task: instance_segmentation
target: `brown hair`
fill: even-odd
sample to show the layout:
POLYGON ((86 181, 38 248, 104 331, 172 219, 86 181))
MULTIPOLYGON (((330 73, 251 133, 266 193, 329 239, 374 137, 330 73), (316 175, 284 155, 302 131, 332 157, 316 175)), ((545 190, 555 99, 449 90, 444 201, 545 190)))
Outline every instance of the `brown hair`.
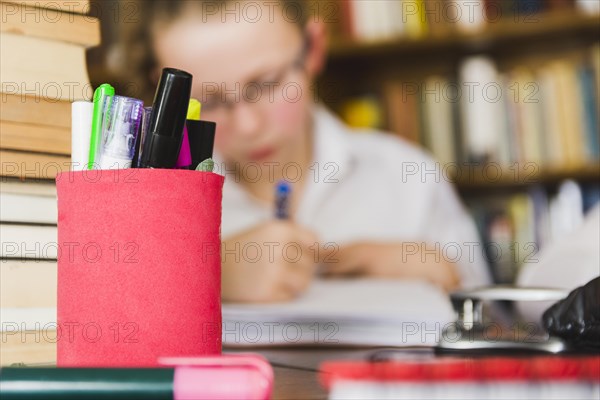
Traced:
MULTIPOLYGON (((156 67, 156 59, 153 51, 152 40, 152 31, 157 23, 168 24, 177 20, 182 14, 192 8, 196 12, 201 13, 211 7, 211 11, 219 10, 235 0, 134 0, 138 17, 132 22, 121 21, 117 29, 119 40, 116 44, 119 61, 113 68, 122 83, 124 94, 142 99, 146 102, 152 101, 155 83, 152 78, 152 73, 156 67)), ((287 19, 303 29, 309 17, 310 0, 278 0, 284 8, 293 10, 289 14, 294 16, 287 19)), ((261 4, 261 0, 253 2, 261 4)))

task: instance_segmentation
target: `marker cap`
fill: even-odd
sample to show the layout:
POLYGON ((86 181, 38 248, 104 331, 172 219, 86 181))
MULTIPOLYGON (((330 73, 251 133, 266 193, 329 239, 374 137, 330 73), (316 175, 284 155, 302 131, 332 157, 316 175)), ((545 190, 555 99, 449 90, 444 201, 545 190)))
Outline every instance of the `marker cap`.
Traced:
POLYGON ((201 108, 201 103, 196 99, 192 98, 189 103, 187 115, 187 119, 190 120, 200 120, 201 108))
POLYGON ((91 135, 89 147, 88 169, 92 170, 96 168, 101 156, 102 146, 102 131, 104 120, 104 115, 106 110, 110 104, 111 99, 115 94, 115 89, 109 84, 102 84, 95 90, 93 98, 94 102, 91 135))
POLYGON ((88 168, 90 142, 90 138, 92 126, 93 110, 94 106, 93 102, 81 101, 72 102, 72 120, 71 131, 72 135, 71 146, 71 152, 72 170, 87 170, 88 168))
POLYGON ((100 160, 100 169, 121 169, 130 168, 135 151, 135 147, 143 112, 143 102, 137 99, 118 96, 114 96, 110 106, 106 113, 106 119, 103 128, 103 137, 105 140, 100 160))
POLYGON ((144 107, 141 126, 136 143, 136 148, 134 157, 132 161, 132 166, 135 168, 139 167, 139 162, 143 148, 144 141, 148 131, 149 122, 152 110, 152 107, 144 107))
POLYGON ((144 147, 140 159, 140 167, 147 168, 171 168, 175 167, 181 146, 187 111, 191 93, 192 75, 184 71, 166 67, 163 72, 156 92, 148 127, 148 132, 144 142, 144 147))

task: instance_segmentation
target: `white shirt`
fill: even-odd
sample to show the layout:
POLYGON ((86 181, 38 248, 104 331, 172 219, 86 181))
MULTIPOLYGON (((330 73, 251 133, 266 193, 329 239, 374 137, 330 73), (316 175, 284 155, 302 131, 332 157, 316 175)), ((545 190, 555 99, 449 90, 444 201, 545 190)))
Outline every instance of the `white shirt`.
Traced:
MULTIPOLYGON (((309 175, 295 220, 317 234, 323 243, 331 242, 340 246, 360 241, 429 243, 426 249, 438 249, 447 260, 457 262, 463 287, 471 287, 489 283, 489 274, 475 226, 458 199, 452 187, 441 174, 439 166, 424 151, 393 135, 370 131, 353 132, 325 109, 318 107, 314 111, 314 159, 309 171, 301 171, 309 175)), ((223 198, 222 237, 227 238, 273 218, 274 208, 265 207, 246 193, 233 175, 226 175, 223 198)), ((293 181, 296 177, 298 168, 289 164, 283 177, 293 181)))

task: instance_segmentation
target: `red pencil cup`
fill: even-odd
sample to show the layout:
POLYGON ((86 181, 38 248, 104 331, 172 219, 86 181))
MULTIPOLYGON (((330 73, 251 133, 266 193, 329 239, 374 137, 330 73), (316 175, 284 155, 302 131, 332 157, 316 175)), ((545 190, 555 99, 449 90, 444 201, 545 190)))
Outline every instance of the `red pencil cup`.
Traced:
POLYGON ((57 362, 59 366, 155 366, 159 357, 214 355, 221 354, 221 297, 220 230, 223 177, 214 173, 180 170, 141 169, 66 172, 57 176, 58 210, 58 318, 57 362))

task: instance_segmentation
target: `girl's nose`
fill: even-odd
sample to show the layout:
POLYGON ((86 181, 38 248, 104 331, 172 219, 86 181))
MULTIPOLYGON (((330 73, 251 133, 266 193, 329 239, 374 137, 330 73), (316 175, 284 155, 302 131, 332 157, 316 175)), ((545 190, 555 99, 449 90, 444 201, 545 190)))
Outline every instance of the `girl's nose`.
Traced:
POLYGON ((249 138, 257 136, 263 129, 263 116, 257 104, 251 103, 245 101, 241 101, 235 105, 231 116, 235 123, 235 131, 241 136, 249 138))

